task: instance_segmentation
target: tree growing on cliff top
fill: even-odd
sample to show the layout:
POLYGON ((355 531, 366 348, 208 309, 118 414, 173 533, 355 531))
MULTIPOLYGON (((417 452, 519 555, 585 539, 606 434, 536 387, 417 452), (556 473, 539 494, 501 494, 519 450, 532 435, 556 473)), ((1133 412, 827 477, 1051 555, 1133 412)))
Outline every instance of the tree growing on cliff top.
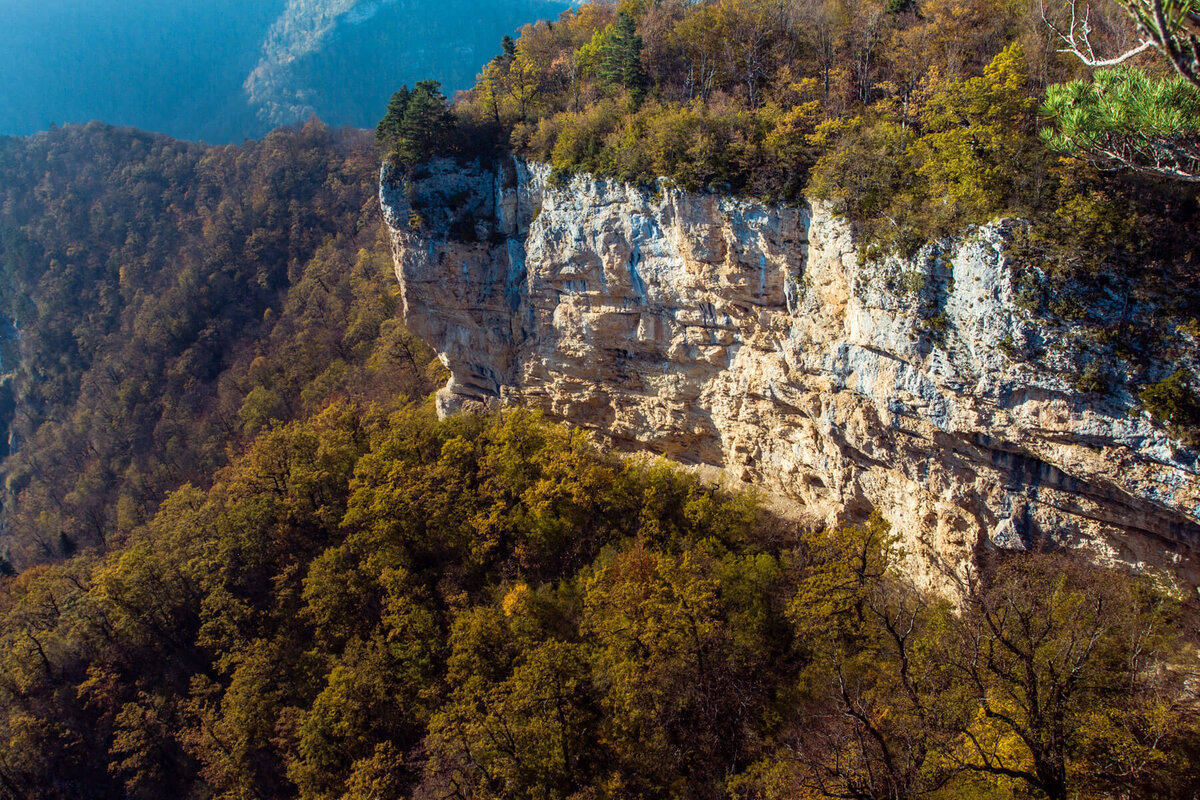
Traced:
POLYGON ((405 84, 391 96, 385 115, 376 128, 376 141, 382 147, 389 150, 401 136, 401 124, 413 92, 405 84))
POLYGON ((388 151, 390 159, 401 164, 415 164, 445 151, 454 124, 439 82, 432 80, 424 80, 417 83, 413 90, 403 87, 393 95, 386 114, 377 127, 377 142, 388 151))
POLYGON ((622 12, 616 22, 601 30, 595 32, 591 41, 581 47, 574 55, 576 62, 585 70, 592 72, 607 89, 623 88, 629 91, 635 103, 639 103, 645 94, 647 77, 642 64, 643 39, 637 33, 636 21, 628 12, 622 12))

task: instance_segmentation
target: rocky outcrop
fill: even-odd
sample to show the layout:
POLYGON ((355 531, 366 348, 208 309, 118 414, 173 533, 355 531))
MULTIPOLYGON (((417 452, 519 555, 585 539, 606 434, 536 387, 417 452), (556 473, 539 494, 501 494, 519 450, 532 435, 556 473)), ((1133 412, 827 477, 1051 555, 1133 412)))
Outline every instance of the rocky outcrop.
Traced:
POLYGON ((407 324, 436 349, 453 376, 437 398, 440 413, 517 403, 593 430, 618 447, 652 451, 686 463, 719 467, 728 476, 786 499, 815 521, 826 523, 878 509, 905 535, 915 570, 937 583, 937 564, 963 564, 981 547, 1024 548, 1052 543, 1090 549, 1097 558, 1165 569, 1192 587, 1200 576, 1195 557, 1200 541, 1200 466, 1195 449, 1185 448, 1145 415, 1126 392, 1099 397, 1076 389, 1077 351, 1058 341, 1062 334, 1020 308, 1005 254, 1006 225, 997 224, 911 260, 861 264, 847 226, 821 208, 774 207, 731 198, 684 193, 661 181, 656 192, 581 176, 557 186, 545 167, 509 161, 490 169, 437 162, 408 182, 383 172, 381 198, 393 241, 407 324))

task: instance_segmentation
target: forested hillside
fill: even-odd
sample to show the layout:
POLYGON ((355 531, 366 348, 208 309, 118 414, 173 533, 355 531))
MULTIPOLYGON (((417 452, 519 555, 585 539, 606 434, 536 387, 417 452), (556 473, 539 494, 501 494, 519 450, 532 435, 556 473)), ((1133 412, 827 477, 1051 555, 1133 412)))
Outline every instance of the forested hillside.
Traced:
POLYGON ((1189 688, 1186 612, 1143 580, 1042 554, 993 561, 966 587, 962 609, 912 588, 899 573, 895 541, 882 521, 804 536, 758 511, 751 497, 721 494, 667 465, 617 461, 594 450, 579 433, 545 425, 526 413, 435 421, 427 408, 412 406, 391 414, 336 401, 305 419, 265 432, 205 490, 181 487, 119 551, 86 554, 0 582, 0 797, 12 798, 780 798, 1191 798, 1199 787, 1195 694, 1189 688))
POLYGON ((318 409, 333 395, 378 400, 428 391, 429 350, 409 336, 396 319, 397 290, 376 200, 377 158, 367 136, 310 125, 239 147, 208 147, 96 124, 0 142, 0 311, 17 329, 4 351, 5 391, 11 396, 6 421, 17 451, 4 459, 3 546, 6 558, 20 568, 106 543, 151 517, 165 491, 186 482, 205 486, 231 450, 276 422, 318 409))
MULTIPOLYGON (((520 153, 553 163, 561 175, 581 170, 645 184, 665 175, 689 190, 719 190, 787 201, 813 193, 848 204, 857 219, 903 198, 917 202, 914 233, 926 232, 924 201, 946 195, 942 221, 965 224, 1000 213, 1038 211, 1063 181, 1054 149, 1070 155, 1087 150, 1078 125, 1091 109, 1086 88, 1063 94, 1061 83, 1092 73, 1069 49, 1081 36, 1069 22, 1074 4, 986 0, 935 0, 896 2, 877 0, 731 0, 699 2, 586 2, 554 21, 527 25, 516 42, 492 60, 454 112, 463 125, 492 126, 499 139, 520 153), (863 158, 849 175, 842 174, 850 156, 863 158), (1076 135, 1040 137, 1038 129, 1076 135)), ((1194 114, 1200 91, 1186 75, 1170 79, 1172 62, 1145 46, 1122 70, 1097 72, 1111 109, 1126 109, 1125 132, 1141 132, 1147 153, 1156 136, 1170 137, 1182 160, 1172 172, 1166 163, 1100 158, 1097 149, 1088 152, 1105 166, 1122 163, 1148 173, 1187 179, 1187 160, 1200 130, 1194 114)), ((1087 42, 1099 52, 1115 52, 1145 36, 1121 7, 1105 4, 1088 13, 1087 42)), ((1190 0, 1168 1, 1175 47, 1186 49, 1193 30, 1190 0)), ((1111 127, 1109 148, 1118 151, 1120 128, 1111 127)))
POLYGON ((480 67, 491 57, 501 36, 514 34, 523 23, 556 17, 568 4, 562 0, 450 0, 432 5, 418 0, 290 0, 263 43, 260 61, 245 79, 246 97, 261 121, 275 125, 292 123, 314 114, 329 122, 364 127, 371 125, 395 84, 433 76, 453 91, 469 87, 480 67))

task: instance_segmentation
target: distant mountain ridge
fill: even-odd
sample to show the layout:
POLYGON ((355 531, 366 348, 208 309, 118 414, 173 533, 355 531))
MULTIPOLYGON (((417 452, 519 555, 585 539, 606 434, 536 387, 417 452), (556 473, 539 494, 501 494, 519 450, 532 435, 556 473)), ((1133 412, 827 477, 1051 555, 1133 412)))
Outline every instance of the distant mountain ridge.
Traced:
POLYGON ((488 5, 477 0, 448 0, 433 8, 416 0, 291 0, 273 24, 263 45, 261 59, 244 83, 246 94, 259 119, 270 125, 288 124, 315 114, 331 122, 347 121, 361 127, 372 125, 394 88, 429 76, 441 81, 449 92, 470 86, 480 67, 498 50, 499 39, 527 22, 557 16, 568 4, 557 0, 512 0, 488 5))
POLYGON ((96 120, 161 132, 184 139, 224 143, 260 137, 273 127, 305 120, 313 113, 329 124, 372 128, 395 87, 431 76, 451 91, 468 86, 482 65, 499 49, 500 38, 530 21, 557 16, 568 4, 559 0, 502 0, 496 4, 472 0, 450 0, 434 5, 405 0, 267 0, 245 4, 230 0, 126 0, 49 0, 35 5, 0 0, 0 28, 5 46, 0 48, 0 73, 6 88, 0 95, 0 135, 27 135, 57 124, 96 120))

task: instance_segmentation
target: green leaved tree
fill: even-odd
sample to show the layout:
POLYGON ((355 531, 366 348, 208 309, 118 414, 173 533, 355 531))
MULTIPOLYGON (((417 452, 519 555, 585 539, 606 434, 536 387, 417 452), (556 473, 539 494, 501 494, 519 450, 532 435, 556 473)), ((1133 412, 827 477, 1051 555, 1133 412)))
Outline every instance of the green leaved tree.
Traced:
POLYGON ((603 86, 609 89, 622 88, 628 90, 636 103, 640 103, 645 94, 647 77, 642 64, 643 39, 637 34, 635 18, 623 11, 615 23, 595 32, 591 40, 576 52, 574 58, 581 68, 595 75, 603 86))
POLYGON ((390 159, 400 164, 410 165, 418 163, 447 150, 454 123, 439 82, 432 80, 422 80, 411 91, 405 86, 392 95, 386 114, 377 127, 377 142, 388 150, 390 159))
POLYGON ((1102 167, 1123 168, 1191 182, 1200 182, 1200 89, 1183 77, 1153 78, 1140 70, 1129 68, 1096 71, 1092 81, 1076 81, 1049 87, 1042 112, 1054 125, 1042 132, 1044 141, 1051 149, 1089 158, 1102 167))
POLYGON ((1102 68, 1094 74, 1092 82, 1080 81, 1050 86, 1042 112, 1054 123, 1044 139, 1051 148, 1094 161, 1102 167, 1121 168, 1192 182, 1200 181, 1200 125, 1196 111, 1200 108, 1200 0, 1117 0, 1117 4, 1129 15, 1140 42, 1111 57, 1097 56, 1087 7, 1080 11, 1075 0, 1069 0, 1069 24, 1064 28, 1046 21, 1065 45, 1062 51, 1071 53, 1089 67, 1102 68), (1158 52, 1178 74, 1173 78, 1158 78, 1134 68, 1109 70, 1146 52, 1158 52))
POLYGON ((405 85, 393 94, 389 102, 385 116, 379 123, 376 130, 376 142, 388 151, 400 140, 402 128, 402 123, 412 95, 411 90, 405 85))

